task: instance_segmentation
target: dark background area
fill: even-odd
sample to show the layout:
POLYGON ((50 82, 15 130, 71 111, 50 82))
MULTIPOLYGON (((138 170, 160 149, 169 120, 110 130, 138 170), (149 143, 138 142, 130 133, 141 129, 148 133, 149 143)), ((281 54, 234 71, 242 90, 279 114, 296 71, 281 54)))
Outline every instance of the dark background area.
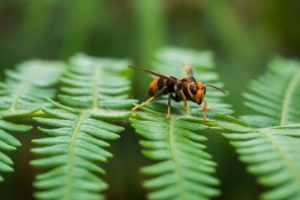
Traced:
MULTIPOLYGON (((215 53, 216 67, 230 94, 226 100, 233 105, 237 114, 243 114, 247 112, 242 103, 243 99, 241 95, 250 79, 254 78, 263 73, 269 60, 274 56, 280 55, 292 58, 298 58, 300 50, 300 28, 299 24, 300 14, 300 1, 264 0, 198 0, 167 0, 163 1, 153 0, 112 0, 108 1, 94 0, 0 0, 0 61, 1 73, 6 68, 13 68, 17 63, 33 58, 66 60, 76 52, 84 52, 90 55, 132 59, 135 63, 144 66, 150 67, 153 52, 161 47, 168 45, 184 47, 200 50, 210 50, 215 53)), ((105 178, 110 184, 110 188, 107 192, 108 199, 144 199, 146 191, 141 187, 141 181, 145 179, 137 170, 149 162, 141 156, 138 144, 138 137, 128 126, 126 131, 121 139, 113 143, 111 149, 115 156, 105 167, 109 170, 105 178)), ((208 143, 209 149, 215 159, 219 164, 217 176, 222 180, 221 188, 224 194, 217 199, 236 200, 248 200, 257 199, 260 192, 264 190, 257 185, 254 177, 247 174, 244 165, 239 162, 233 150, 225 139, 218 135, 207 135, 210 139, 208 143)), ((16 152, 10 153, 15 162, 16 173, 5 175, 6 181, 0 185, 0 199, 32 199, 32 181, 37 171, 27 164, 33 155, 28 151, 31 146, 30 139, 40 135, 34 131, 30 134, 20 134, 16 136, 22 140, 23 146, 16 152)), ((142 77, 134 76, 134 97, 143 100, 146 95, 148 82, 142 77)))

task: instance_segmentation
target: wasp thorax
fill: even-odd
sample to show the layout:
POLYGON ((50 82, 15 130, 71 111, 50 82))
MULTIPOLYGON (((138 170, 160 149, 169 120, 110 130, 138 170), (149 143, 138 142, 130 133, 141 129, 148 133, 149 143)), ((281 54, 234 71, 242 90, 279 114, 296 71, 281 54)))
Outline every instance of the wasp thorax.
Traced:
POLYGON ((174 84, 173 88, 174 92, 178 92, 178 91, 183 89, 183 83, 180 81, 179 81, 175 84, 174 84))

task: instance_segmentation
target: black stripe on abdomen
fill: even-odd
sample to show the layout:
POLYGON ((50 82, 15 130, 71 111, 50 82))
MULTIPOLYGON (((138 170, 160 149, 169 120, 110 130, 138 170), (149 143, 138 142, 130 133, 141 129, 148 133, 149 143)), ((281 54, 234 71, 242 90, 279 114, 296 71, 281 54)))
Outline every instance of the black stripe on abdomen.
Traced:
POLYGON ((163 78, 159 78, 157 85, 157 86, 159 90, 163 88, 165 85, 166 81, 167 80, 163 78))

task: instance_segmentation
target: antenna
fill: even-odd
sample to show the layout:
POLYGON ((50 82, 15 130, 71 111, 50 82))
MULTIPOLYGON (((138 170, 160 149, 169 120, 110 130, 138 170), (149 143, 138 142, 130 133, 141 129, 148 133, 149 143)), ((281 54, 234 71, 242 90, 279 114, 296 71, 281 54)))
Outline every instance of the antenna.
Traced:
POLYGON ((208 86, 213 88, 225 94, 226 95, 228 95, 228 93, 224 90, 216 86, 209 84, 204 84, 204 87, 208 86))

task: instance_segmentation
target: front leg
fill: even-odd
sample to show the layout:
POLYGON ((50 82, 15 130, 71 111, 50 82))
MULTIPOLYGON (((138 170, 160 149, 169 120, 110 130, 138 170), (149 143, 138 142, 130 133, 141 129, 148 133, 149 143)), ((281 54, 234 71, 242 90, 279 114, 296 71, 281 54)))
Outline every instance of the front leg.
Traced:
POLYGON ((184 108, 185 112, 188 112, 187 98, 186 97, 183 91, 184 90, 179 90, 179 93, 181 97, 184 102, 184 108))
POLYGON ((205 98, 203 100, 203 107, 202 105, 203 112, 203 116, 205 121, 209 120, 208 119, 206 113, 207 109, 208 110, 207 106, 207 102, 205 98))

